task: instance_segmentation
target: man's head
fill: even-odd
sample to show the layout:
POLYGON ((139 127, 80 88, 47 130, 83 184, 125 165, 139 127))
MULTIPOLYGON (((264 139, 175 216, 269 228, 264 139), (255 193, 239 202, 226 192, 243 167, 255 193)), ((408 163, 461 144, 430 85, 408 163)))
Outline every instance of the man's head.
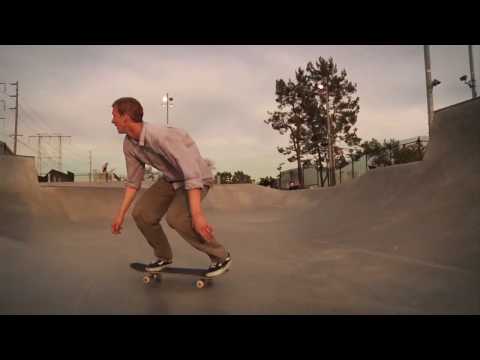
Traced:
POLYGON ((126 133, 127 125, 132 122, 135 123, 142 123, 143 119, 143 108, 139 101, 134 98, 130 97, 124 97, 120 98, 113 102, 112 107, 112 122, 116 127, 119 133, 126 133))

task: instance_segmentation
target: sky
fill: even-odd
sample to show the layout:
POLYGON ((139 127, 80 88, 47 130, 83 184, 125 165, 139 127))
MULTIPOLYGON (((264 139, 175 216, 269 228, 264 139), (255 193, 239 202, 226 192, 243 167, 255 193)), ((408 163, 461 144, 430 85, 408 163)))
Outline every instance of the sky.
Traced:
MULTIPOLYGON (((0 46, 0 82, 19 82, 19 134, 18 155, 36 156, 38 149, 38 138, 30 137, 39 134, 58 134, 71 137, 62 139, 63 170, 86 175, 89 170, 89 150, 92 154, 93 169, 100 169, 105 162, 121 176, 126 173, 122 148, 123 136, 118 134, 111 122, 111 103, 119 97, 130 96, 137 98, 144 106, 144 121, 166 125, 166 110, 162 105, 162 97, 168 92, 174 100, 169 112, 169 125, 187 130, 195 140, 203 157, 213 160, 217 171, 242 171, 256 179, 278 175, 277 167, 284 161, 283 169, 295 168, 297 163, 289 163, 276 147, 288 145, 288 135, 281 135, 264 122, 268 117, 267 111, 276 111, 275 80, 294 79, 296 70, 320 58, 332 57, 340 70, 345 69, 349 80, 357 84, 357 95, 360 99, 360 110, 356 127, 362 140, 395 138, 399 140, 428 134, 424 54, 422 45, 369 46, 365 45, 266 46, 262 45, 208 46, 204 45, 152 46, 0 46)), ((470 76, 467 45, 430 46, 432 77, 442 82, 434 88, 434 110, 472 98, 470 88, 458 79, 463 74, 470 76)), ((0 118, 0 139, 13 149, 14 113, 15 99, 8 96, 15 93, 15 85, 0 86, 0 118)), ((42 164, 42 172, 57 167, 54 158, 58 156, 59 138, 44 138, 42 142, 42 156, 46 158, 42 164)), ((476 83, 480 78, 480 46, 473 46, 476 83)))

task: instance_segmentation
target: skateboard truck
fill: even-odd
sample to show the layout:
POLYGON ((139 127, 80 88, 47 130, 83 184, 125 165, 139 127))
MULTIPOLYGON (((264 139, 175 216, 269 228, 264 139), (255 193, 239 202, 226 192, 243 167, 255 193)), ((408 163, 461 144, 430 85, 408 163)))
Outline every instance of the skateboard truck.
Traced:
POLYGON ((150 272, 146 271, 146 265, 141 263, 131 263, 130 266, 133 269, 137 271, 143 272, 143 280, 144 284, 150 284, 153 280, 157 281, 161 281, 163 273, 175 274, 184 275, 194 276, 198 278, 195 283, 195 286, 200 289, 205 287, 211 284, 214 277, 207 277, 206 274, 208 270, 204 269, 194 268, 188 268, 174 267, 168 266, 157 272, 150 272))
MULTIPOLYGON (((157 273, 145 273, 143 279, 144 284, 149 285, 152 281, 153 280, 159 282, 161 281, 162 277, 161 271, 157 273)), ((195 282, 196 287, 200 289, 211 284, 212 280, 212 278, 205 278, 207 277, 199 279, 195 282)))

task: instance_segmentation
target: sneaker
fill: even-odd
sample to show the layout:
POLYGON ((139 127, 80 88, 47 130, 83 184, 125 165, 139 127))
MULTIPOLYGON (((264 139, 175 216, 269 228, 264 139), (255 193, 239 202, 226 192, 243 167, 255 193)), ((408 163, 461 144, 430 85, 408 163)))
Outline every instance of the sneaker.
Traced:
POLYGON ((207 277, 213 277, 218 276, 226 272, 229 268, 231 264, 231 259, 230 254, 228 254, 226 259, 220 262, 213 262, 210 266, 206 274, 204 275, 207 277))
POLYGON ((172 262, 171 260, 161 259, 156 260, 158 261, 154 261, 149 264, 145 267, 145 270, 149 272, 158 272, 160 271, 165 267, 173 263, 172 262))

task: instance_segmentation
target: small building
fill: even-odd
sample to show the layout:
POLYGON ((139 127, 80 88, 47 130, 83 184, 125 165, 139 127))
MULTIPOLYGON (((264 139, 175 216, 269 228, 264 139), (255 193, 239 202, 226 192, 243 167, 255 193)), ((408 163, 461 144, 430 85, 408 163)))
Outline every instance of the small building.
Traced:
POLYGON ((41 182, 74 182, 74 173, 67 171, 67 174, 64 173, 54 169, 51 169, 46 175, 42 176, 38 176, 38 181, 41 182))

